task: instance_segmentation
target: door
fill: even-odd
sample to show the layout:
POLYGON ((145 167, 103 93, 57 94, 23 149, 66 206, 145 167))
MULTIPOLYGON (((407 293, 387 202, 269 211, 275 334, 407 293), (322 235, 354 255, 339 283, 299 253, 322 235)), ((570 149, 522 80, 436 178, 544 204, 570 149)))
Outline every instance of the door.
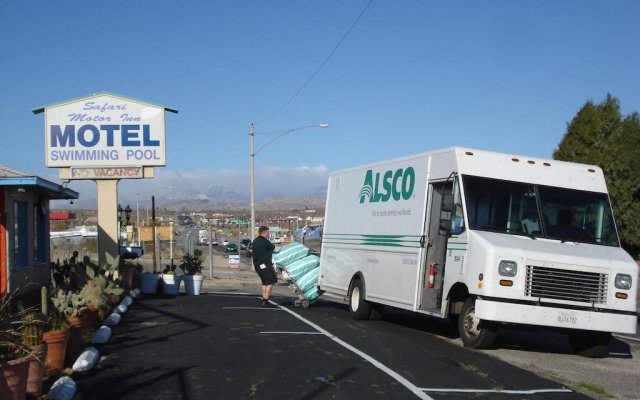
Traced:
POLYGON ((450 232, 450 226, 443 230, 442 221, 451 221, 451 213, 447 206, 443 207, 443 200, 448 197, 450 200, 453 186, 452 181, 446 181, 429 184, 429 198, 432 200, 428 203, 430 208, 428 212, 426 243, 425 242, 426 251, 425 264, 422 269, 424 271, 421 284, 422 291, 420 309, 435 311, 440 311, 442 300, 447 242, 450 232))

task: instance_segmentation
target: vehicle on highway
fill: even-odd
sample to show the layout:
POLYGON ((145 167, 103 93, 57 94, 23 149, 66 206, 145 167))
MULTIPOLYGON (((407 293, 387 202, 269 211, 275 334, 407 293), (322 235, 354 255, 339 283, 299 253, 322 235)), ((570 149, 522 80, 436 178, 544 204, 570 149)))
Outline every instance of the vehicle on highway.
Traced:
POLYGON ((136 259, 142 256, 144 253, 143 247, 139 246, 121 245, 119 247, 120 256, 124 259, 136 259))
POLYGON ((493 344, 499 324, 518 324, 552 328, 569 334, 569 341, 575 353, 592 357, 606 356, 612 332, 631 334, 636 333, 637 264, 621 247, 603 173, 598 166, 526 157, 454 147, 335 172, 330 175, 318 283, 320 289, 339 296, 348 296, 354 319, 366 319, 386 305, 443 318, 457 316, 459 332, 465 347, 486 348, 493 344))
POLYGON ((198 240, 197 244, 200 245, 207 245, 209 241, 209 230, 205 229, 200 229, 198 232, 198 240))
POLYGON ((240 243, 240 250, 246 250, 249 245, 251 244, 251 240, 247 238, 243 239, 242 239, 240 243))
POLYGON ((225 247, 225 251, 229 253, 238 253, 238 246, 234 243, 230 243, 225 247))

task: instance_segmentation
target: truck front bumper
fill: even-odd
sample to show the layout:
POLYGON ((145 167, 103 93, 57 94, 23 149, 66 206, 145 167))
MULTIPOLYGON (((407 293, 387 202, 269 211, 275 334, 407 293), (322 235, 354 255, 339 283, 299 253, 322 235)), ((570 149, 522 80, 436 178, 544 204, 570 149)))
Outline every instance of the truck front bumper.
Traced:
POLYGON ((494 300, 476 299, 475 312, 476 317, 481 319, 501 322, 562 328, 598 331, 617 333, 635 334, 637 327, 637 315, 579 310, 515 303, 503 302, 494 300))

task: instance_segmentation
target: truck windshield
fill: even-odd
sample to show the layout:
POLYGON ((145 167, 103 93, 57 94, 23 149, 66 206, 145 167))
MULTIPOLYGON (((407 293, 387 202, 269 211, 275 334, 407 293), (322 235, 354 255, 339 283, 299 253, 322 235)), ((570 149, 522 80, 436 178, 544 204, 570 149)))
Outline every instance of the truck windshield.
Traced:
POLYGON ((564 241, 588 243, 620 247, 607 194, 547 186, 465 175, 463 181, 469 228, 473 230, 480 230, 528 236, 534 239, 539 237, 564 241))

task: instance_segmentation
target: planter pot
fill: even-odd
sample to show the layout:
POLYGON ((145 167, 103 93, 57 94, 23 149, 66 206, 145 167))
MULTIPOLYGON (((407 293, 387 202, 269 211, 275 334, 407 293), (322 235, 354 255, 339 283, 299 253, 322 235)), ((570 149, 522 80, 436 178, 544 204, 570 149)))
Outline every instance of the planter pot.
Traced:
POLYGON ((95 306, 90 304, 87 309, 83 313, 81 319, 82 321, 82 325, 81 329, 83 341, 84 343, 88 343, 95 330, 98 328, 101 323, 98 310, 95 306))
POLYGON ((16 360, 9 361, 0 366, 0 398, 10 400, 23 400, 26 396, 28 376, 30 362, 34 355, 31 354, 16 360))
POLYGON ((130 268, 123 268, 120 273, 121 277, 122 280, 125 285, 125 287, 129 290, 133 289, 133 283, 134 269, 130 268))
POLYGON ((33 357, 29 363, 27 387, 27 393, 37 398, 42 394, 42 383, 45 370, 44 366, 46 358, 48 345, 45 342, 32 348, 33 357))
POLYGON ((157 294, 159 280, 161 279, 161 274, 140 274, 140 289, 143 294, 157 294))
POLYGON ((45 370, 48 375, 53 375, 58 374, 64 369, 64 362, 67 344, 71 330, 67 328, 63 330, 49 331, 43 333, 43 339, 47 344, 47 355, 45 359, 45 370))
POLYGON ((182 275, 172 274, 162 274, 163 290, 164 294, 171 295, 177 295, 179 290, 180 284, 182 279, 182 275))
POLYGON ((204 275, 184 275, 183 278, 184 283, 185 291, 187 295, 199 295, 204 279, 204 275))
POLYGON ((82 350, 83 340, 83 331, 84 325, 83 320, 77 317, 70 317, 66 319, 70 326, 70 332, 65 358, 67 365, 71 365, 75 360, 78 356, 82 350))

